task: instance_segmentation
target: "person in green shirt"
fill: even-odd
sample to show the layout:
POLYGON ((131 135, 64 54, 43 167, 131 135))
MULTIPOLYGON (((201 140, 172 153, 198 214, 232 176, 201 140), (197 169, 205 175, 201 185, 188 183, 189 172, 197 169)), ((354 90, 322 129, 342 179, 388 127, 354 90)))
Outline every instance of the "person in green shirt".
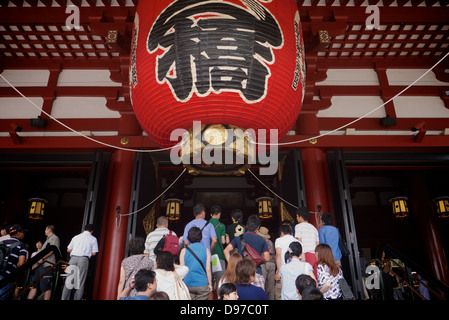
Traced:
POLYGON ((219 269, 221 265, 221 271, 213 272, 213 277, 215 281, 216 286, 218 286, 219 281, 225 271, 226 267, 225 261, 226 261, 223 251, 226 244, 226 228, 224 224, 219 221, 222 211, 222 207, 215 205, 217 206, 212 206, 211 211, 211 218, 209 222, 214 226, 217 237, 217 242, 211 254, 214 255, 214 254, 218 255, 218 261, 212 261, 213 271, 214 269, 214 263, 219 269))

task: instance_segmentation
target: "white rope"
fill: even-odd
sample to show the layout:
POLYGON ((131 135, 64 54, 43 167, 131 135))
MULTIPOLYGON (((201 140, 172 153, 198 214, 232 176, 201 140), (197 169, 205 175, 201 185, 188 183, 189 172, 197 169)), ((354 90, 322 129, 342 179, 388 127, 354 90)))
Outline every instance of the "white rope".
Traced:
POLYGON ((0 73, 0 77, 13 89, 21 96, 36 108, 51 119, 53 120, 70 131, 82 137, 99 144, 108 147, 121 150, 135 152, 140 152, 144 153, 157 152, 169 150, 182 145, 182 141, 174 146, 160 149, 144 150, 133 149, 116 146, 97 140, 81 133, 77 131, 55 118, 45 111, 38 106, 27 97, 15 87, 0 73))
MULTIPOLYGON (((273 191, 250 170, 248 169, 247 171, 257 180, 268 190, 279 199, 284 202, 288 204, 293 207, 293 208, 298 209, 299 207, 292 204, 286 200, 284 199, 273 191)), ((321 210, 315 212, 313 211, 309 211, 310 213, 315 215, 316 225, 318 227, 320 227, 322 225, 321 218, 321 210)))
POLYGON ((147 208, 160 198, 177 182, 185 172, 187 170, 185 167, 184 169, 180 174, 165 190, 149 203, 147 204, 143 207, 135 211, 128 213, 124 214, 120 213, 117 213, 116 221, 116 225, 118 229, 120 227, 121 217, 124 216, 128 216, 136 214, 141 211, 147 208))
MULTIPOLYGON (((269 143, 257 142, 250 139, 250 143, 261 145, 266 145, 268 146, 273 145, 281 146, 286 145, 297 144, 308 141, 318 139, 336 132, 345 128, 365 118, 369 115, 373 113, 398 97, 418 82, 430 72, 448 56, 449 56, 449 52, 437 62, 429 69, 404 89, 397 94, 396 95, 377 107, 358 118, 344 125, 332 130, 322 134, 312 137, 296 141, 287 142, 281 143, 269 143)), ((39 110, 50 118, 69 130, 87 139, 102 145, 113 148, 127 151, 148 153, 151 152, 156 152, 170 150, 183 144, 183 140, 174 146, 160 149, 152 150, 139 150, 120 147, 108 144, 92 138, 81 133, 75 130, 56 119, 46 112, 39 107, 24 95, 16 88, 0 73, 0 77, 20 95, 39 110)))
POLYGON ((286 200, 284 199, 273 191, 264 183, 249 169, 247 171, 257 180, 268 190, 274 195, 281 200, 286 203, 293 207, 293 208, 298 209, 298 207, 292 204, 286 200))
POLYGON ((430 72, 448 56, 449 56, 449 52, 434 65, 418 78, 404 89, 384 103, 372 110, 360 117, 342 126, 328 132, 312 137, 301 140, 289 142, 279 143, 269 143, 257 142, 250 140, 251 143, 261 145, 275 145, 279 146, 286 145, 296 144, 313 140, 329 135, 345 128, 355 123, 371 114, 384 106, 395 99, 414 85, 430 72))

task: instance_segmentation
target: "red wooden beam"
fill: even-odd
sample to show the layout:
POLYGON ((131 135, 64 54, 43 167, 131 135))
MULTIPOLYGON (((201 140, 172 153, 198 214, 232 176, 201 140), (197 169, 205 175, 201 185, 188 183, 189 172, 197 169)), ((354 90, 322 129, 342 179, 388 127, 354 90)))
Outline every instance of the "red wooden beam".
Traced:
MULTIPOLYGON (((121 119, 117 118, 112 119, 61 119, 61 122, 65 124, 73 129, 77 131, 118 131, 121 119)), ((31 124, 30 119, 0 119, 0 132, 5 132, 9 131, 9 127, 11 123, 17 123, 23 128, 22 132, 68 132, 68 129, 67 129, 56 122, 50 119, 47 122, 47 126, 42 128, 36 127, 32 127, 31 124)))
POLYGON ((100 149, 111 150, 115 149, 114 147, 139 150, 142 149, 160 149, 160 147, 156 144, 148 136, 133 136, 93 137, 94 139, 113 146, 112 148, 87 139, 83 137, 71 137, 21 137, 22 142, 20 145, 16 145, 9 137, 0 137, 0 149, 4 152, 10 152, 14 150, 33 150, 42 152, 54 150, 72 150, 72 151, 100 149), (128 140, 127 144, 121 144, 122 138, 127 138, 128 140))
MULTIPOLYGON (((421 143, 415 142, 414 135, 406 136, 370 136, 366 135, 354 136, 329 135, 317 139, 316 143, 305 142, 297 143, 279 147, 279 150, 284 151, 290 150, 292 148, 321 148, 331 150, 335 148, 342 148, 348 150, 368 150, 413 151, 445 151, 449 152, 449 136, 445 136, 441 135, 437 136, 427 136, 421 143)), ((310 138, 312 136, 288 136, 281 141, 284 142, 292 142, 310 138)))
MULTIPOLYGON (((390 131, 396 130, 401 131, 408 131, 421 119, 411 118, 396 118, 396 125, 387 127, 382 125, 379 118, 364 118, 349 126, 349 128, 353 128, 357 130, 370 131, 378 130, 383 131, 387 130, 390 131)), ((318 117, 317 119, 320 130, 333 130, 354 121, 357 118, 338 118, 318 117)), ((445 128, 449 128, 449 123, 448 119, 434 118, 425 118, 426 125, 426 129, 430 131, 444 130, 445 128)))

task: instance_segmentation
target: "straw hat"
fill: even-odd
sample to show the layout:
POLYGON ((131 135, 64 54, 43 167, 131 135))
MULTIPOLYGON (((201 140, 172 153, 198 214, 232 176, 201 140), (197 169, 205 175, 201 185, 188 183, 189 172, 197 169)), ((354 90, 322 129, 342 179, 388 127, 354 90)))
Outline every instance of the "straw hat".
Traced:
POLYGON ((268 232, 270 231, 265 227, 261 226, 263 227, 258 228, 260 229, 256 231, 256 234, 264 238, 269 239, 271 237, 268 232))

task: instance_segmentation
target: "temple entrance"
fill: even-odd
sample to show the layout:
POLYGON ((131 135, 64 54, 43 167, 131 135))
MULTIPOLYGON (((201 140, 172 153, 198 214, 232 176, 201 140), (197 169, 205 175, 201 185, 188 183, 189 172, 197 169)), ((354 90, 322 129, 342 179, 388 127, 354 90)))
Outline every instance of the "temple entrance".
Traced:
MULTIPOLYGON (((0 159, 0 224, 22 224, 27 231, 24 240, 28 248, 29 256, 37 249, 35 245, 38 240, 45 242, 46 238, 44 232, 47 225, 55 225, 55 234, 60 238, 61 257, 63 261, 69 261, 70 257, 66 250, 68 245, 73 237, 81 232, 87 223, 93 223, 96 227, 94 235, 100 243, 103 211, 107 184, 103 180, 107 178, 109 156, 100 152, 87 154, 63 154, 9 155, 3 155, 0 159), (41 219, 31 219, 29 215, 30 198, 38 198, 44 200, 45 204, 43 215, 41 219)), ((88 277, 86 281, 86 298, 90 299, 94 285, 94 279, 96 264, 96 257, 91 260, 88 277)), ((61 287, 57 287, 54 294, 54 299, 59 299, 61 287)))
POLYGON ((418 155, 389 153, 378 154, 344 153, 338 150, 328 156, 333 185, 333 195, 337 224, 348 243, 351 254, 343 259, 343 266, 349 279, 359 295, 363 296, 361 281, 362 266, 359 260, 359 254, 367 260, 380 265, 383 258, 382 253, 386 254, 385 259, 396 259, 399 263, 393 266, 398 273, 404 274, 403 262, 398 259, 399 256, 427 276, 444 279, 447 261, 448 241, 448 220, 437 216, 434 199, 448 194, 449 190, 445 182, 449 177, 449 170, 444 155, 424 157, 418 155), (406 211, 394 205, 394 199, 404 199, 406 211), (384 248, 391 248, 394 255, 390 255, 384 248))
POLYGON ((173 166, 166 154, 154 154, 150 155, 142 153, 136 155, 133 183, 133 190, 128 227, 130 237, 140 236, 144 237, 155 228, 155 224, 158 217, 166 214, 166 200, 175 198, 182 201, 181 208, 180 220, 171 222, 169 228, 175 231, 178 235, 182 235, 185 225, 194 219, 192 208, 197 203, 203 203, 206 208, 206 219, 210 219, 209 210, 214 205, 221 205, 223 212, 220 221, 226 225, 232 224, 231 215, 233 209, 241 209, 244 215, 242 223, 246 223, 247 216, 259 213, 257 198, 270 197, 272 201, 272 218, 262 220, 262 225, 268 229, 273 239, 279 237, 278 228, 282 220, 289 220, 293 221, 291 208, 276 196, 277 194, 293 206, 306 205, 300 153, 297 149, 288 152, 279 154, 279 171, 273 175, 260 175, 257 165, 251 168, 243 175, 239 176, 225 175, 192 175, 183 171, 183 166, 173 166))

